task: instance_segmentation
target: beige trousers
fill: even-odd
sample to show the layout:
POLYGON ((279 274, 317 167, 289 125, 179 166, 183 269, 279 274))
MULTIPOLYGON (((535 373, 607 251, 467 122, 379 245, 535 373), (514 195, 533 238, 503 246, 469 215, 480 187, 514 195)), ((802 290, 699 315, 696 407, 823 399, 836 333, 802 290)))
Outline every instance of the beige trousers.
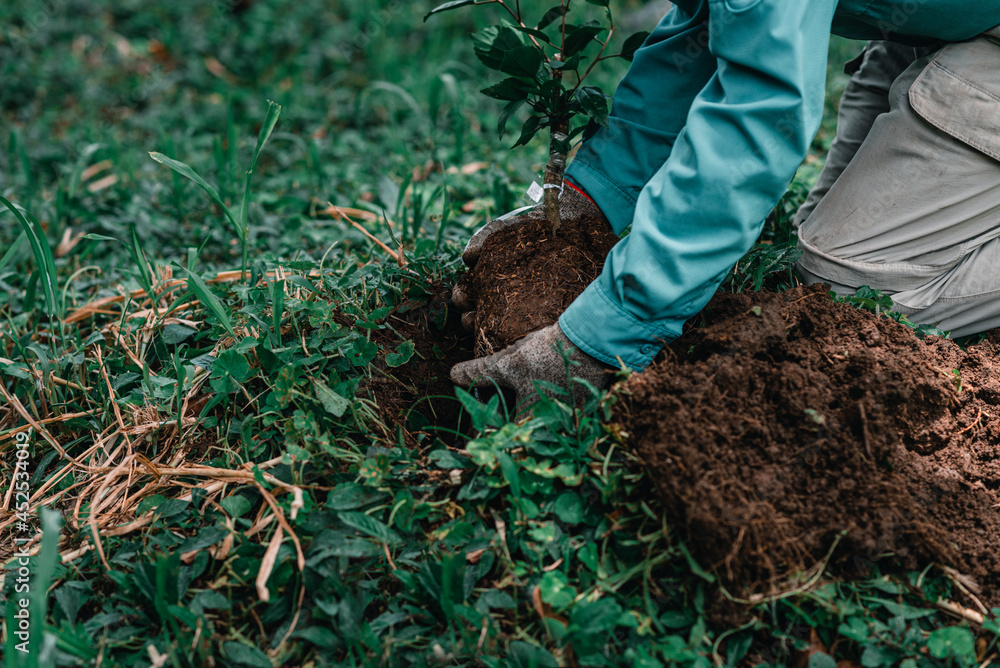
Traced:
POLYGON ((840 294, 850 294, 865 285, 892 296, 895 308, 915 323, 930 324, 959 337, 1000 326, 1000 27, 981 37, 934 50, 919 50, 883 42, 869 44, 859 71, 854 74, 842 100, 837 136, 820 179, 796 220, 802 256, 798 267, 807 283, 827 282, 840 294))

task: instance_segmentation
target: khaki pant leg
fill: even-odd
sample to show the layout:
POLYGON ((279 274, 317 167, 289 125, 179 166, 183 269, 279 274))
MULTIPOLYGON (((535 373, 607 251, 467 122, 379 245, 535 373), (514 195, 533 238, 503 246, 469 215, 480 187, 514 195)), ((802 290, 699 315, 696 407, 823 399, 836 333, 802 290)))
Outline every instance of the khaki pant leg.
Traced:
POLYGON ((889 93, 890 111, 879 116, 851 162, 798 230, 803 255, 800 265, 807 280, 829 282, 845 293, 866 285, 892 295, 898 308, 918 322, 937 325, 958 335, 993 327, 1000 312, 1000 244, 992 243, 1000 237, 1000 67, 1000 45, 985 38, 948 46, 937 53, 917 60, 895 81, 889 93))
POLYGON ((832 143, 823 168, 815 184, 792 224, 797 228, 808 218, 854 158, 870 132, 877 117, 890 110, 889 95, 892 83, 916 60, 930 53, 935 49, 910 47, 886 41, 873 41, 867 45, 861 57, 849 63, 845 69, 851 76, 840 101, 835 139, 832 143))

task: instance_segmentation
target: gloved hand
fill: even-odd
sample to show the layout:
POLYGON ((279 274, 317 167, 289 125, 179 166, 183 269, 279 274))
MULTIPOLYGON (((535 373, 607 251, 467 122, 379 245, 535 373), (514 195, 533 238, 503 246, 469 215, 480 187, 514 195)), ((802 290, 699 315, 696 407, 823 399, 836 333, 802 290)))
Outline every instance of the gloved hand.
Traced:
MULTIPOLYGON (((564 334, 557 323, 531 333, 524 338, 493 355, 458 364, 452 368, 450 377, 458 385, 469 387, 492 387, 494 380, 498 385, 516 390, 518 411, 523 412, 536 396, 533 381, 547 381, 566 388, 568 380, 564 357, 559 351, 559 344, 569 353, 571 377, 585 379, 599 389, 606 389, 611 383, 615 369, 580 351, 564 334)), ((581 387, 574 387, 574 403, 580 404, 587 396, 581 387)))
MULTIPOLYGON (((500 230, 532 221, 546 218, 544 204, 540 204, 516 210, 491 221, 477 231, 469 241, 463 253, 463 260, 468 267, 474 267, 479 258, 484 244, 489 237, 500 230)), ((586 216, 607 221, 605 216, 593 201, 567 182, 559 199, 561 219, 570 220, 586 216)), ((463 313, 462 322, 470 330, 475 317, 475 303, 469 293, 466 281, 460 281, 453 289, 452 298, 453 304, 463 313)))

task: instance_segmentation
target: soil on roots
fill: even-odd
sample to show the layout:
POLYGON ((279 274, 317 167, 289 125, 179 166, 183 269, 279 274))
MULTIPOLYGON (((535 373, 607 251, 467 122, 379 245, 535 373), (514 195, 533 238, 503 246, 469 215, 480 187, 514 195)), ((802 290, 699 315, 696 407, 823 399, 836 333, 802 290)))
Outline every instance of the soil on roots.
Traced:
POLYGON ((667 349, 663 359, 629 381, 619 419, 627 425, 634 446, 650 468, 668 512, 696 561, 717 574, 733 594, 770 593, 788 586, 788 577, 808 571, 830 557, 829 566, 845 577, 865 575, 876 560, 900 569, 920 569, 932 563, 953 568, 978 583, 988 604, 1000 606, 1000 492, 1000 340, 991 338, 964 351, 951 341, 934 337, 923 339, 896 322, 831 301, 823 285, 776 294, 718 295, 702 315, 703 327, 690 330, 667 349))
POLYGON ((483 246, 479 260, 462 282, 476 304, 475 332, 476 336, 475 356, 482 357, 500 350, 538 329, 554 324, 565 310, 601 272, 606 257, 618 239, 606 222, 597 217, 564 219, 558 234, 554 236, 547 220, 538 220, 500 230, 489 237, 483 246))

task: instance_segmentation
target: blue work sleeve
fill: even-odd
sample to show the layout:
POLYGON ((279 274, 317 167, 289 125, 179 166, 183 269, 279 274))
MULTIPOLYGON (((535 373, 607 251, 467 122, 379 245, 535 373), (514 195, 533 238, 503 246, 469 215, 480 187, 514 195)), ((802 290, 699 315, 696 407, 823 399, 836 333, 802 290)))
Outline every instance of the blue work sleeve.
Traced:
POLYGON ((837 0, 710 0, 709 50, 718 62, 717 71, 692 102, 686 122, 669 157, 640 192, 629 235, 613 249, 601 274, 565 312, 559 322, 566 335, 584 352, 616 367, 618 358, 637 371, 646 367, 661 347, 680 335, 684 322, 705 305, 731 268, 754 243, 768 214, 783 195, 808 149, 822 119, 829 37, 837 0))

